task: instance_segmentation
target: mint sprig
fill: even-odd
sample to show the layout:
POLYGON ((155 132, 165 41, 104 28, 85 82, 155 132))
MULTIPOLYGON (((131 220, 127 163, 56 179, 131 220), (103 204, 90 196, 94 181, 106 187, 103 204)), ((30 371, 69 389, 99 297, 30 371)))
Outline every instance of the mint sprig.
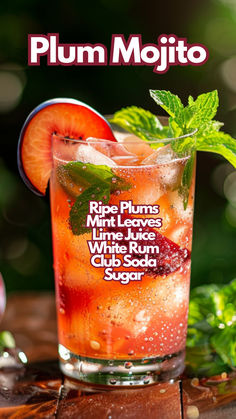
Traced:
MULTIPOLYGON (((236 168, 236 140, 229 135, 221 131, 222 123, 213 119, 215 117, 219 104, 218 92, 216 90, 199 95, 196 100, 191 96, 189 96, 187 106, 184 106, 179 97, 171 92, 163 90, 150 90, 150 94, 157 104, 163 108, 169 115, 168 123, 168 127, 162 127, 156 122, 158 128, 153 129, 153 122, 158 118, 148 111, 145 111, 140 108, 131 107, 123 109, 115 113, 111 121, 119 125, 138 136, 148 141, 152 141, 156 139, 170 138, 170 143, 174 151, 179 155, 190 154, 190 163, 186 164, 183 174, 182 183, 180 187, 180 192, 183 197, 183 204, 185 209, 187 207, 192 170, 195 156, 195 151, 205 151, 217 153, 224 157, 236 168), (175 138, 185 136, 185 137, 175 141, 171 141, 171 138, 175 138), (145 114, 145 118, 137 117, 145 114), (194 135, 191 134, 196 131, 194 135)), ((156 146, 150 143, 151 147, 155 148, 156 146)))
POLYGON ((216 114, 219 103, 218 92, 215 90, 211 92, 199 95, 195 102, 191 95, 188 100, 188 104, 185 108, 178 96, 173 94, 168 91, 150 90, 150 94, 157 104, 161 106, 170 116, 177 126, 181 131, 181 135, 189 133, 191 128, 196 129, 200 128, 202 125, 211 121, 216 114))
POLYGON ((190 298, 188 326, 187 347, 187 362, 192 370, 200 375, 205 375, 209 376, 218 374, 236 367, 236 347, 235 343, 236 327, 236 278, 230 283, 225 286, 221 286, 213 284, 198 287, 192 291, 190 298))
POLYGON ((65 165, 58 166, 57 173, 58 179, 61 185, 68 195, 74 200, 75 200, 71 208, 69 220, 73 234, 80 235, 90 231, 90 229, 85 227, 86 221, 86 217, 89 211, 89 200, 101 201, 105 204, 109 203, 110 195, 119 190, 127 190, 132 186, 114 173, 111 168, 105 165, 97 165, 75 161, 76 162, 70 162, 65 165))

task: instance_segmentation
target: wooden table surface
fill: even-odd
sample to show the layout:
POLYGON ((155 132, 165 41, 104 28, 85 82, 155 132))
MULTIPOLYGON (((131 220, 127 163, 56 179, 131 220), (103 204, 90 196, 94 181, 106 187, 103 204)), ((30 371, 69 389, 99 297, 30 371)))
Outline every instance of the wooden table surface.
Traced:
POLYGON ((14 334, 17 344, 27 355, 29 362, 24 368, 16 369, 0 370, 0 419, 12 418, 16 419, 37 418, 104 419, 151 419, 155 418, 160 419, 209 419, 213 418, 220 419, 236 418, 236 374, 232 374, 224 382, 218 383, 211 380, 201 382, 196 386, 191 378, 185 378, 172 384, 167 383, 150 386, 140 389, 116 390, 100 392, 96 391, 90 392, 85 388, 77 386, 63 377, 58 367, 57 356, 56 318, 55 313, 54 296, 49 293, 30 293, 26 294, 18 294, 8 297, 7 309, 1 325, 1 330, 9 330, 14 334))

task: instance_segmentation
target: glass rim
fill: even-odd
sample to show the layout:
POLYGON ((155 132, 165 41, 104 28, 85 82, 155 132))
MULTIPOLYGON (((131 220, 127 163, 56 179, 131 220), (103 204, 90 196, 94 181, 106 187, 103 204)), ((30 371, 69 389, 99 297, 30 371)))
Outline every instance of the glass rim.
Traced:
MULTIPOLYGON (((137 137, 137 141, 125 141, 126 144, 140 145, 140 140, 144 141, 147 145, 150 144, 154 144, 169 143, 180 140, 185 138, 192 137, 197 133, 198 129, 196 129, 192 132, 178 137, 169 137, 150 140, 145 140, 138 136, 129 132, 127 132, 127 136, 132 136, 132 135, 137 137)), ((69 142, 74 143, 78 143, 85 144, 87 139, 91 140, 87 144, 103 142, 110 144, 113 143, 115 141, 102 138, 92 137, 88 137, 85 139, 81 139, 71 138, 54 133, 53 132, 52 137, 60 140, 69 142)), ((118 144, 122 144, 124 142, 122 141, 117 141, 118 144)))
MULTIPOLYGON (((137 137, 136 145, 140 144, 140 139, 148 144, 156 144, 169 143, 177 141, 185 138, 192 137, 197 133, 198 129, 195 129, 189 133, 176 137, 156 138, 151 136, 149 137, 154 139, 147 140, 143 139, 132 133, 113 123, 109 123, 106 118, 106 120, 114 133, 116 131, 121 135, 123 135, 127 137, 132 135, 137 137)), ((94 137, 92 136, 85 139, 79 138, 72 138, 55 133, 52 133, 52 137, 62 140, 74 143, 79 143, 84 144, 88 138, 90 144, 93 143, 105 142, 109 144, 114 142, 114 141, 103 138, 94 137)), ((125 141, 126 144, 131 144, 135 145, 135 141, 134 140, 130 141, 125 141)), ((167 121, 169 117, 162 116, 157 117, 161 119, 167 121)), ((117 143, 123 144, 123 141, 117 140, 117 143)), ((105 116, 111 118, 111 115, 107 115, 105 116)))

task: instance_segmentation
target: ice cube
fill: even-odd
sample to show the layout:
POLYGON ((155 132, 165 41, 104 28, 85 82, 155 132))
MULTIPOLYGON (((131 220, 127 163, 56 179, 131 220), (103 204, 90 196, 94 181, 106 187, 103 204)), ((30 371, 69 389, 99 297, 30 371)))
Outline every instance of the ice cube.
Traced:
POLYGON ((174 190, 179 187, 181 186, 182 175, 186 161, 186 159, 179 159, 181 160, 170 162, 172 163, 161 165, 159 169, 159 179, 163 186, 169 189, 174 190))
POLYGON ((169 144, 168 145, 161 147, 154 151, 154 153, 152 149, 152 154, 150 155, 142 161, 142 164, 146 165, 159 164, 164 164, 169 163, 175 159, 176 159, 176 155, 169 144))
POLYGON ((114 167, 118 165, 110 158, 93 147, 89 145, 80 144, 78 148, 76 154, 76 160, 77 160, 84 163, 89 163, 97 165, 106 165, 110 167, 114 167))
POLYGON ((78 146, 78 142, 74 141, 70 139, 62 139, 56 136, 53 136, 53 155, 55 160, 67 162, 75 160, 75 156, 77 151, 78 146))
POLYGON ((179 245, 179 246, 188 248, 190 251, 189 247, 191 247, 191 240, 192 230, 191 225, 185 225, 181 224, 183 225, 178 225, 169 233, 169 237, 168 238, 179 245))
POLYGON ((93 148, 102 153, 108 157, 113 159, 118 165, 123 165, 134 164, 138 159, 136 155, 136 154, 130 152, 126 150, 126 149, 123 145, 113 141, 102 140, 98 140, 94 138, 88 138, 86 141, 90 143, 93 148))
POLYGON ((123 145, 128 152, 133 153, 140 159, 141 158, 146 158, 152 154, 153 152, 152 148, 150 146, 146 141, 134 135, 129 135, 125 137, 123 137, 121 141, 123 145))
POLYGON ((169 188, 174 189, 178 187, 181 183, 182 174, 187 160, 186 158, 179 158, 176 154, 172 149, 170 145, 168 145, 159 148, 148 157, 142 161, 142 165, 159 165, 159 179, 163 186, 169 188))
POLYGON ((172 207, 174 212, 176 213, 178 218, 183 222, 187 224, 192 224, 193 212, 193 196, 194 194, 193 187, 191 187, 189 195, 188 205, 186 209, 184 208, 183 197, 183 196, 178 193, 178 190, 170 192, 168 195, 169 202, 172 207))
POLYGON ((128 133, 128 132, 124 130, 124 131, 113 129, 113 133, 116 139, 119 143, 122 143, 124 138, 127 137, 128 133))

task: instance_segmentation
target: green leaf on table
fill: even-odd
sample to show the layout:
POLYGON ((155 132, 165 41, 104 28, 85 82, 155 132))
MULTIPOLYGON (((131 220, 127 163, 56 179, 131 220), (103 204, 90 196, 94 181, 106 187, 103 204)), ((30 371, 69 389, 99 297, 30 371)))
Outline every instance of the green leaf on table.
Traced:
POLYGON ((1 332, 0 333, 0 351, 4 350, 4 348, 15 348, 15 340, 12 334, 8 331, 3 331, 1 332))
POLYGON ((225 364, 231 368, 235 368, 236 364, 236 355, 235 334, 236 330, 235 326, 234 328, 227 327, 224 329, 220 331, 222 332, 214 334, 213 334, 210 341, 213 348, 216 348, 216 351, 219 356, 225 364))
POLYGON ((75 201, 70 211, 70 224, 73 234, 78 235, 83 234, 89 231, 89 229, 85 227, 87 214, 89 210, 89 201, 94 200, 99 201, 103 201, 104 205, 108 203, 111 194, 118 190, 127 190, 132 186, 122 178, 116 175, 112 170, 112 168, 105 165, 97 165, 76 161, 74 162, 70 162, 65 165, 59 166, 57 170, 58 178, 60 183, 63 188, 75 201), (84 189, 82 193, 80 188, 84 189))
POLYGON ((193 290, 190 297, 187 344, 187 361, 193 370, 199 374, 211 375, 213 372, 216 374, 229 370, 236 367, 236 347, 235 343, 236 329, 236 278, 230 284, 223 286, 213 284, 199 287, 193 290))

